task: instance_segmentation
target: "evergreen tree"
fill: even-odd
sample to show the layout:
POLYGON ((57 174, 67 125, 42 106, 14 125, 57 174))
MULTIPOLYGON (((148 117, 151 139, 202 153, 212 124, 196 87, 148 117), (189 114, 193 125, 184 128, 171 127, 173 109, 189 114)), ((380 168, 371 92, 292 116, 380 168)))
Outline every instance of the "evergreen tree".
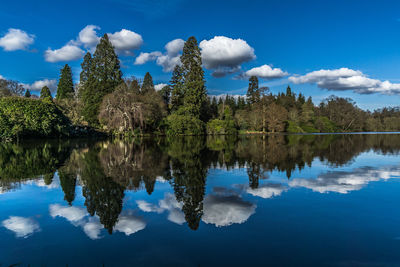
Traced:
POLYGON ((152 77, 149 72, 147 72, 144 77, 143 83, 141 88, 141 92, 142 94, 146 94, 150 92, 154 92, 155 90, 152 77))
POLYGON ((27 89, 24 96, 28 98, 32 97, 31 96, 30 90, 28 89, 27 89))
POLYGON ((251 76, 249 79, 249 84, 247 94, 247 101, 250 105, 256 103, 260 101, 260 94, 259 89, 258 78, 255 76, 251 76))
POLYGON ((168 107, 169 101, 170 103, 170 98, 171 90, 170 86, 166 85, 168 86, 165 86, 159 91, 158 92, 162 98, 167 107, 168 107))
POLYGON ((184 90, 183 87, 184 82, 182 70, 181 66, 177 65, 176 65, 173 71, 172 76, 170 83, 172 88, 171 97, 171 110, 174 111, 178 110, 179 107, 183 105, 184 90))
POLYGON ((140 86, 138 80, 136 78, 132 77, 129 81, 128 83, 127 81, 128 86, 128 90, 132 92, 137 95, 140 94, 140 86))
POLYGON ((202 64, 201 53, 197 41, 194 37, 190 37, 185 43, 182 54, 181 58, 184 81, 184 99, 185 113, 192 116, 196 118, 200 118, 201 112, 204 106, 207 96, 205 85, 204 76, 204 72, 202 68, 202 64))
POLYGON ((59 99, 72 98, 74 94, 74 91, 73 82, 71 69, 67 63, 61 70, 60 80, 59 81, 57 89, 56 99, 59 99))
MULTIPOLYGON (((98 44, 91 60, 90 68, 85 68, 81 74, 86 81, 84 81, 84 88, 82 94, 83 106, 83 110, 82 112, 85 119, 89 124, 95 125, 99 124, 98 119, 99 107, 104 96, 114 91, 114 90, 122 81, 122 74, 120 70, 120 63, 113 46, 106 33, 100 40, 99 44, 98 44)), ((88 53, 86 59, 90 58, 88 53)), ((86 60, 85 64, 90 61, 86 60)))
POLYGON ((40 98, 43 99, 48 98, 52 99, 51 93, 49 88, 46 86, 44 86, 41 90, 40 94, 40 98))

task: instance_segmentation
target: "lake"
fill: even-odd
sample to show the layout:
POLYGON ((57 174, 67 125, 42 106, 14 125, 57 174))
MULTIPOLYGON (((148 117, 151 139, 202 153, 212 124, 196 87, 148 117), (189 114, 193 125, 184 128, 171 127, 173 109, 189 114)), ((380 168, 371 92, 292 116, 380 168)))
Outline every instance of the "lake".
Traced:
POLYGON ((0 267, 15 264, 38 266, 88 266, 179 265, 198 266, 213 265, 334 266, 400 266, 400 134, 337 134, 333 135, 291 135, 161 138, 126 141, 110 140, 72 140, 28 141, 17 144, 7 143, 0 144, 0 267))

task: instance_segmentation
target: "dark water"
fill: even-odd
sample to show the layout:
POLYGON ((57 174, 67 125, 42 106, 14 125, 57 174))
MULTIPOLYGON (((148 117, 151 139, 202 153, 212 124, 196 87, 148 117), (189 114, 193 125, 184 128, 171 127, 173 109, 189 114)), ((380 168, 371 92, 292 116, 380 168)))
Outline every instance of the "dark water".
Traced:
POLYGON ((82 266, 185 265, 202 266, 206 265, 363 266, 400 266, 400 134, 374 134, 370 135, 305 135, 229 138, 194 138, 121 141, 88 141, 80 140, 0 144, 0 267, 15 264, 38 266, 82 266))

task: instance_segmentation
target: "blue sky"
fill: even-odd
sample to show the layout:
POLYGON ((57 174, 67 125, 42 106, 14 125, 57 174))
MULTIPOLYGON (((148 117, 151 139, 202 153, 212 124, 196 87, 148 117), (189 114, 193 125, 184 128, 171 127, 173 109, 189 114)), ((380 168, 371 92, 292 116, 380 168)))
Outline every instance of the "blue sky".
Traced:
POLYGON ((316 103, 331 94, 353 98, 361 108, 373 109, 385 106, 397 106, 400 99, 400 18, 398 1, 343 1, 339 0, 311 1, 193 1, 177 0, 163 1, 159 0, 147 1, 110 0, 88 1, 21 1, 16 0, 3 2, 0 9, 0 75, 8 79, 18 80, 34 90, 45 84, 54 86, 57 82, 60 68, 67 63, 72 67, 74 78, 77 83, 83 53, 94 48, 97 36, 107 33, 113 34, 114 45, 118 48, 125 78, 134 75, 140 78, 149 70, 156 84, 168 83, 171 74, 168 70, 176 62, 182 42, 178 39, 184 40, 193 35, 198 39, 203 52, 203 62, 206 69, 207 90, 211 94, 245 94, 248 83, 246 79, 251 73, 259 76, 262 84, 270 87, 272 92, 283 91, 289 83, 295 92, 302 92, 307 96, 312 96, 316 103), (168 50, 164 46, 172 40, 168 50))

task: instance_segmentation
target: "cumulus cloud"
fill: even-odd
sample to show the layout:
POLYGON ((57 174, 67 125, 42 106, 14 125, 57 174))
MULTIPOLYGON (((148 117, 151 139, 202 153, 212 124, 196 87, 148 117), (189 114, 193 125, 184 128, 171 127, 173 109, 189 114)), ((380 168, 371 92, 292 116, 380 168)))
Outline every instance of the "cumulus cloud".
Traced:
POLYGON ((4 227, 14 232, 18 238, 26 238, 28 237, 34 233, 41 230, 40 229, 39 224, 34 220, 30 218, 21 217, 17 216, 10 216, 9 218, 3 221, 2 222, 3 227, 4 227))
POLYGON ((134 65, 142 65, 150 61, 154 61, 155 60, 160 56, 162 56, 162 53, 158 51, 155 51, 150 53, 142 52, 141 52, 137 58, 136 57, 134 65))
POLYGON ((288 183, 292 187, 304 187, 320 193, 335 192, 345 194, 350 192, 359 190, 369 183, 373 181, 386 180, 392 178, 396 178, 400 177, 400 168, 397 166, 387 166, 377 169, 366 167, 356 169, 350 172, 338 171, 334 171, 319 175, 316 179, 310 179, 300 178, 294 179, 288 183))
POLYGON ((203 221, 208 224, 213 224, 218 227, 244 223, 251 215, 255 213, 256 205, 252 203, 245 201, 236 195, 232 195, 228 196, 224 195, 212 195, 207 195, 204 201, 204 214, 202 218, 203 221))
POLYGON ((135 202, 137 203, 139 209, 145 212, 149 212, 162 213, 166 211, 168 212, 168 216, 167 219, 172 222, 180 225, 184 223, 185 222, 185 218, 183 213, 181 209, 182 209, 182 203, 178 202, 173 194, 169 193, 166 193, 163 200, 162 198, 157 205, 152 204, 147 202, 143 200, 139 200, 135 202))
POLYGON ((34 82, 31 84, 23 84, 24 88, 34 91, 39 91, 45 86, 49 87, 50 90, 53 91, 56 89, 57 85, 57 81, 54 79, 51 80, 47 79, 42 79, 44 80, 39 80, 34 82))
POLYGON ((85 28, 80 31, 78 37, 78 41, 83 44, 86 48, 92 48, 96 46, 100 39, 101 38, 97 36, 97 34, 96 30, 100 30, 100 27, 95 25, 87 25, 85 28))
POLYGON ((29 47, 28 46, 34 43, 34 40, 35 36, 19 29, 16 29, 10 28, 6 34, 2 37, 0 39, 0 47, 1 47, 6 51, 25 50, 29 47))
POLYGON ((126 29, 122 29, 121 31, 113 33, 108 33, 109 38, 111 42, 114 46, 117 52, 121 54, 129 55, 133 54, 132 50, 134 50, 139 49, 142 44, 143 44, 143 40, 141 35, 132 31, 126 29))
POLYGON ((267 198, 271 198, 277 196, 281 196, 282 192, 287 191, 287 187, 281 184, 278 184, 269 183, 261 185, 257 188, 253 189, 254 188, 247 188, 246 192, 254 196, 256 196, 267 199, 267 198))
POLYGON ((217 77, 221 77, 226 75, 232 73, 239 71, 241 67, 240 66, 241 64, 252 60, 256 58, 253 48, 247 44, 247 42, 241 39, 233 39, 228 37, 222 36, 215 36, 213 39, 201 41, 199 45, 202 55, 202 59, 204 67, 208 69, 213 70, 213 76, 217 77))
POLYGON ((0 76, 0 80, 3 79, 5 79, 5 77, 1 75, 0 76))
MULTIPOLYGON (((84 232, 89 238, 94 240, 102 238, 101 232, 103 228, 98 216, 91 217, 84 208, 71 206, 65 206, 57 204, 53 204, 49 206, 49 211, 51 218, 60 217, 65 219, 69 222, 76 227, 81 227, 84 232)), ((136 216, 130 211, 124 211, 119 217, 114 229, 116 231, 124 233, 126 235, 130 235, 144 229, 146 225, 145 221, 141 218, 136 216)))
POLYGON ((45 60, 48 62, 52 62, 52 63, 56 62, 65 61, 71 61, 80 59, 84 54, 85 53, 81 48, 76 45, 70 43, 66 45, 59 49, 52 50, 50 48, 45 51, 45 60))
POLYGON ((113 230, 121 232, 128 236, 133 234, 141 230, 145 229, 146 225, 145 221, 141 218, 131 214, 127 215, 123 215, 119 216, 118 222, 115 226, 113 230))
POLYGON ((176 39, 169 42, 165 45, 166 53, 161 53, 160 51, 156 51, 149 53, 141 53, 136 59, 134 65, 141 65, 146 63, 150 61, 156 61, 156 64, 163 67, 163 72, 169 72, 173 70, 176 65, 181 65, 180 58, 180 53, 182 50, 185 42, 181 39, 176 39))
POLYGON ((351 90, 357 93, 364 94, 378 93, 387 94, 400 94, 400 84, 387 81, 382 81, 375 79, 368 78, 365 74, 360 71, 346 68, 339 68, 341 69, 325 70, 324 69, 308 73, 302 76, 295 76, 289 77, 290 81, 297 84, 303 84, 305 83, 316 84, 319 88, 338 91, 351 90))
POLYGON ((156 91, 158 91, 162 89, 166 86, 168 86, 168 84, 162 83, 158 84, 157 83, 154 87, 156 91))
POLYGON ((261 65, 263 66, 253 68, 245 72, 244 71, 244 76, 248 77, 255 76, 266 80, 270 80, 274 79, 281 78, 288 75, 288 73, 279 68, 272 68, 271 66, 267 65, 261 65))

